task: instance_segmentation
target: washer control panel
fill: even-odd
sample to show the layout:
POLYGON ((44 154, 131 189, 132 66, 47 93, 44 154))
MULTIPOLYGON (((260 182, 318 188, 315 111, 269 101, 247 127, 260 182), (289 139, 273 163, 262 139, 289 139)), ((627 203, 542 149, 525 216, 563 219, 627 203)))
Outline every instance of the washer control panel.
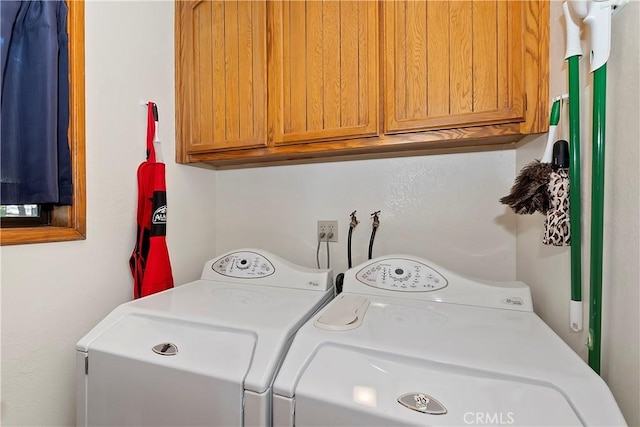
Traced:
POLYGON ((240 251, 225 255, 214 261, 211 267, 214 271, 222 275, 235 278, 260 278, 272 275, 275 271, 274 265, 266 258, 260 254, 248 251, 240 251))
POLYGON ((432 268, 425 264, 412 260, 400 258, 390 258, 370 263, 356 273, 356 279, 362 283, 372 287, 395 291, 408 292, 426 292, 438 290, 446 287, 448 283, 445 277, 432 268))

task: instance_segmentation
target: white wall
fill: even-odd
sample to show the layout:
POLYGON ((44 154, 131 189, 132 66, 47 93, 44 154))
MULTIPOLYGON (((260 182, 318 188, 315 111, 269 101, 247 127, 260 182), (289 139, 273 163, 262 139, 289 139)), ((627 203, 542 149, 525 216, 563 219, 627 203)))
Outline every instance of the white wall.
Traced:
MULTIPOLYGON (((396 253, 406 253, 425 257, 444 266, 473 276, 498 280, 515 280, 515 215, 497 202, 513 183, 515 155, 513 150, 468 154, 445 155, 287 166, 280 166, 218 172, 216 178, 216 247, 219 252, 244 247, 262 247, 298 264, 316 267, 316 220, 339 220, 339 242, 330 244, 334 271, 339 272, 346 270, 346 241, 350 213, 355 209, 361 222, 353 233, 353 256, 354 266, 366 260, 371 229, 370 212, 381 210, 381 224, 375 239, 374 256, 396 253)), ((320 261, 325 265, 325 248, 323 244, 320 261)))
MULTIPOLYGON (((613 21, 612 54, 608 66, 605 210, 605 232, 603 292, 602 351, 601 372, 614 394, 629 424, 640 425, 640 364, 639 271, 638 267, 639 251, 639 159, 640 124, 640 89, 638 71, 640 67, 638 17, 640 13, 640 2, 631 2, 613 21)), ((592 92, 591 77, 587 75, 587 61, 583 59, 581 76, 583 89, 581 93, 582 107, 582 150, 583 266, 583 300, 585 304, 585 331, 578 333, 569 330, 568 303, 570 296, 570 254, 568 248, 546 247, 539 242, 543 231, 541 216, 517 217, 517 277, 531 285, 536 312, 585 359, 587 355, 586 343, 588 323, 590 191, 591 159, 591 102, 592 92)), ((550 94, 555 95, 566 92, 566 69, 563 43, 550 43, 550 94)), ((517 149, 517 170, 535 158, 539 158, 544 148, 544 137, 539 138, 517 149)), ((564 40, 561 2, 551 2, 551 40, 564 40)))
POLYGON ((603 307, 602 374, 613 390, 630 425, 640 426, 640 271, 639 267, 640 253, 640 173, 640 75, 640 30, 637 23, 640 12, 640 2, 632 2, 614 21, 613 39, 614 47, 608 69, 609 78, 607 127, 605 229, 603 286, 605 290, 603 307))
POLYGON ((132 283, 127 262, 134 244, 136 191, 136 170, 145 153, 146 110, 138 105, 139 99, 151 99, 158 103, 160 115, 160 133, 167 162, 167 181, 169 204, 168 241, 176 283, 182 283, 199 277, 203 262, 214 255, 214 219, 213 215, 215 176, 211 171, 174 164, 174 101, 173 2, 87 2, 86 7, 86 83, 87 237, 86 241, 2 247, 2 425, 75 425, 74 343, 117 305, 132 298, 132 283))

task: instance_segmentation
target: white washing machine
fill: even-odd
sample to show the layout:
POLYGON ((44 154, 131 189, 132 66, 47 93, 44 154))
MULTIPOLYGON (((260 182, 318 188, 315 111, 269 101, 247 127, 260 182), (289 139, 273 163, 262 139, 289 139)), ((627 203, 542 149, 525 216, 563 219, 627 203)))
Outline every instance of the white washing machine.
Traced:
POLYGON ((618 426, 626 423, 605 382, 533 312, 529 287, 520 282, 497 283, 468 279, 417 257, 400 255, 377 258, 348 271, 344 279, 344 291, 299 330, 274 382, 273 425, 372 426, 406 425, 439 426, 492 425, 547 426, 576 425, 618 426))
POLYGON ((214 426, 269 425, 271 420, 271 387, 276 372, 298 328, 334 296, 331 271, 310 269, 294 265, 265 251, 245 249, 226 254, 206 263, 200 280, 119 306, 77 343, 77 360, 78 426, 214 426))

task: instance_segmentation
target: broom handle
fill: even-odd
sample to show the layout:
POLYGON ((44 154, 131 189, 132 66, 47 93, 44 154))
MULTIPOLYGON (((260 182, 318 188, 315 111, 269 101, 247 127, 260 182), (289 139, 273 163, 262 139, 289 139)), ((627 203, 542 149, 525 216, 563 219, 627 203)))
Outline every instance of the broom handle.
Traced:
POLYGON ((606 63, 594 72, 593 101, 593 125, 592 196, 590 274, 590 317, 588 349, 588 363, 596 373, 600 374, 601 340, 602 279, 603 253, 603 231, 604 197, 605 147, 606 90, 606 72, 606 63))

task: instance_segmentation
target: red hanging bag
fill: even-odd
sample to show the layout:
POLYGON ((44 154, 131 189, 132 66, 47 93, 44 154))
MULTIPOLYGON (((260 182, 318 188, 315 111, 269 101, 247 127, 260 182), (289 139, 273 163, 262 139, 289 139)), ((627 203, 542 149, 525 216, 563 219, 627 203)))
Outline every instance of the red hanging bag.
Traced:
POLYGON ((140 164, 137 173, 138 185, 137 238, 135 247, 129 262, 134 281, 134 298, 139 298, 174 287, 169 254, 166 242, 166 231, 167 209, 166 197, 165 164, 157 161, 153 143, 156 130, 155 121, 157 121, 157 109, 155 103, 149 102, 148 107, 147 134, 147 160, 140 164))

